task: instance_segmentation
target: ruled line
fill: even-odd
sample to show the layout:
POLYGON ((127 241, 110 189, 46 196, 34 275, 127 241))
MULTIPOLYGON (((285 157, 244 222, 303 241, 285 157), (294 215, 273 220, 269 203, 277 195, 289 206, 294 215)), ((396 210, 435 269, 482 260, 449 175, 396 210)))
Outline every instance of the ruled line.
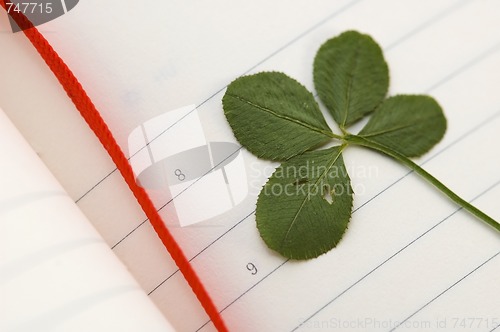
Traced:
MULTIPOLYGON (((245 75, 266 62, 303 38, 337 16, 364 0, 354 0, 337 10, 309 28, 273 52, 242 73, 240 76, 245 75)), ((198 108, 202 106, 226 89, 228 85, 225 85, 210 95, 192 110, 187 113, 152 139, 147 144, 127 159, 129 160, 156 140, 162 135, 173 127, 198 108)), ((99 184, 105 180, 118 169, 115 168, 98 182, 97 184, 92 187, 75 201, 77 203, 80 201, 96 188, 99 184)))
POLYGON ((489 331, 490 332, 492 332, 500 328, 500 323, 494 327, 492 327, 494 328, 489 331))
MULTIPOLYGON (((364 280, 370 275, 379 269, 409 247, 451 218, 457 213, 464 208, 460 207, 454 210, 453 212, 424 232, 417 237, 406 245, 397 251, 363 276, 320 308, 312 314, 306 318, 303 322, 290 331, 297 331, 302 325, 306 323, 320 312, 327 308, 330 305, 357 285, 364 280)), ((493 189, 500 184, 500 179, 497 182, 487 188, 479 194, 473 198, 470 202, 474 201, 485 194, 493 189)))
MULTIPOLYGON (((432 85, 432 87, 426 90, 428 92, 448 82, 454 78, 458 77, 459 74, 479 63, 487 58, 486 54, 489 56, 493 54, 493 50, 498 51, 500 43, 498 43, 494 48, 490 48, 472 60, 461 66, 453 72, 453 75, 448 75, 443 79, 439 80, 438 83, 432 85)), ((453 141, 448 145, 420 164, 420 167, 424 165, 464 139, 482 127, 490 123, 500 115, 500 111, 497 111, 496 113, 484 120, 473 128, 469 130, 453 141)), ((409 170, 405 175, 399 178, 374 196, 364 203, 357 209, 352 212, 354 213, 366 205, 411 174, 414 172, 409 170)), ((131 235, 136 230, 146 222, 144 220, 140 225, 126 235, 125 238, 131 235)), ((217 242, 218 240, 211 243, 210 246, 217 242)), ((225 232, 224 236, 228 234, 230 232, 225 232)), ((162 281, 162 285, 168 278, 162 281)), ((123 242, 123 239, 118 242, 123 242)), ((159 288, 158 285, 155 290, 159 288)), ((219 240, 222 236, 218 238, 219 240)))
MULTIPOLYGON (((442 85, 466 70, 485 59, 500 49, 500 42, 493 47, 489 49, 485 52, 481 54, 477 57, 468 62, 464 65, 460 67, 451 74, 442 79, 425 91, 428 92, 442 85)), ((459 1, 454 5, 441 12, 434 17, 426 21, 427 22, 426 26, 425 24, 420 25, 415 29, 411 30, 408 34, 413 36, 417 31, 421 31, 425 28, 439 21, 439 19, 442 19, 447 16, 443 14, 449 15, 455 10, 459 9, 462 5, 470 1, 459 1)), ((390 45, 398 45, 402 44, 404 40, 408 40, 404 36, 399 38, 396 42, 390 45)), ((125 236, 128 237, 146 222, 142 222, 139 226, 135 228, 125 236)), ((160 207, 157 211, 160 211, 173 201, 171 198, 170 200, 160 207)), ((203 176, 196 180, 196 182, 200 180, 206 175, 210 173, 214 169, 212 169, 203 175, 203 176)), ((180 193, 175 197, 177 197, 185 191, 186 189, 180 193)), ((121 243, 123 240, 122 238, 119 242, 121 243)), ((194 183, 190 185, 190 187, 195 184, 194 183)), ((255 68, 255 66, 251 68, 255 68)))
MULTIPOLYGON (((402 248, 378 265, 372 270, 357 281, 337 296, 326 305, 293 330, 294 331, 309 320, 326 307, 355 286, 386 263, 410 246, 454 215, 463 209, 458 207, 454 212, 426 231, 402 248)), ((430 161, 468 136, 472 134, 482 127, 489 123, 500 116, 500 110, 463 135, 458 139, 454 141, 430 158, 421 164, 422 165, 430 161)), ((253 289, 259 284, 286 264, 290 260, 286 260, 252 286, 223 308, 220 313, 224 312, 228 308, 253 289)), ((384 192, 398 183, 412 173, 414 171, 410 171, 391 184, 355 210, 354 209, 353 214, 362 208, 384 192)), ((474 198, 471 202, 478 198, 500 184, 500 180, 491 186, 474 198)), ((229 233, 229 231, 227 231, 215 241, 213 242, 202 251, 204 251, 214 244, 225 235, 229 233)), ((207 321, 196 331, 198 331, 208 324, 211 321, 207 321)), ((200 255, 198 254, 193 259, 200 255)), ((170 278, 167 278, 163 283, 170 278)))
MULTIPOLYGON (((234 229, 241 224, 252 215, 254 214, 255 210, 251 212, 246 216, 239 221, 225 232, 218 237, 200 251, 190 259, 189 258, 189 262, 191 262, 204 252, 210 247, 217 242, 228 233, 234 229)), ((150 295, 155 291, 162 285, 167 281, 174 275, 180 271, 179 268, 172 273, 164 280, 161 282, 148 293, 148 295, 150 295)))
POLYGON ((495 254, 482 263, 476 267, 471 271, 451 285, 436 296, 421 307, 413 313, 403 320, 397 325, 388 332, 390 332, 394 331, 407 321, 417 314, 422 310, 433 302, 451 289, 457 285, 485 265, 491 261, 500 254, 500 251, 495 254))
MULTIPOLYGON (((276 271, 289 261, 289 259, 287 259, 284 261, 273 270, 266 275, 251 287, 241 294, 235 299, 220 311, 219 313, 223 312, 234 303, 237 301, 253 289, 266 279, 276 271)), ((199 331, 212 321, 208 320, 201 326, 195 331, 197 332, 199 331)))
POLYGON ((388 51, 402 43, 420 32, 429 26, 439 21, 458 9, 462 7, 466 4, 472 3, 471 0, 465 0, 463 1, 459 1, 430 18, 394 42, 388 45, 385 49, 385 51, 388 51))
MULTIPOLYGON (((463 208, 458 208, 449 216, 425 232, 401 249, 377 266, 371 271, 356 282, 326 305, 316 312, 295 328, 291 331, 294 331, 309 320, 326 307, 357 284, 397 255, 446 220, 462 209, 463 208)), ((445 147, 437 153, 420 164, 422 166, 438 156, 464 139, 478 131, 482 127, 491 123, 500 116, 500 110, 499 110, 465 133, 445 147)), ((353 211, 353 214, 371 202, 377 197, 398 183, 409 175, 414 171, 410 171, 395 181, 371 198, 369 200, 353 211)), ((500 179, 499 181, 474 198, 473 201, 499 184, 500 184, 500 179)), ((276 268, 269 274, 264 277, 266 278, 283 266, 289 261, 287 260, 276 268)), ((454 75, 452 76, 448 76, 448 80, 441 80, 440 85, 447 82, 458 75, 454 75)), ((476 63, 479 63, 486 58, 481 56, 476 58, 476 63)), ((472 66, 470 65, 460 67, 460 71, 464 71, 472 66)), ((253 288, 263 280, 259 280, 256 284, 252 286, 249 290, 243 293, 244 294, 248 293, 248 291, 253 288)), ((230 305, 226 306, 223 310, 225 310, 237 301, 233 301, 230 305)), ((433 85, 433 89, 439 86, 437 85, 433 85)), ((490 49, 486 52, 491 54, 490 49)), ((244 295, 240 295, 238 299, 242 297, 244 295)), ((205 326, 209 321, 202 325, 205 326)))
MULTIPOLYGON (((461 73, 481 62, 489 56, 499 50, 500 43, 496 43, 494 47, 489 48, 484 52, 456 70, 453 75, 448 75, 430 88, 426 90, 428 92, 442 85, 456 77, 461 73)), ((464 134, 433 156, 420 164, 420 167, 462 140, 466 137, 474 133, 478 129, 490 123, 500 115, 500 111, 497 112, 483 121, 478 125, 464 134)), ((414 171, 410 171, 391 184, 357 209, 352 212, 354 213, 380 195, 412 173, 414 171)), ((275 269, 272 273, 276 272, 280 268, 285 265, 287 261, 285 262, 275 269)), ((500 183, 499 181, 495 185, 487 189, 488 191, 500 183)), ((306 322, 315 315, 318 313, 314 314, 301 324, 306 322)), ((459 211, 462 208, 455 210, 455 213, 459 211)), ((389 260, 398 254, 396 254, 388 259, 389 260)), ((384 263, 376 268, 376 269, 386 263, 384 263)), ((295 331, 299 326, 291 331, 295 331)), ((228 308, 225 306, 224 310, 228 308)), ((204 325, 208 323, 207 321, 204 325)))

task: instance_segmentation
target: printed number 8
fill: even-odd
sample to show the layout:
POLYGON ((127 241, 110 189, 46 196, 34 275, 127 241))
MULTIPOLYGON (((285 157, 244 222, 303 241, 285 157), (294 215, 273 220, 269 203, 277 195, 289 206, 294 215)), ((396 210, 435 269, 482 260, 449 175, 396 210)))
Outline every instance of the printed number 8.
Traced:
POLYGON ((184 181, 186 178, 185 173, 184 175, 180 169, 176 169, 174 173, 177 177, 179 181, 184 181))

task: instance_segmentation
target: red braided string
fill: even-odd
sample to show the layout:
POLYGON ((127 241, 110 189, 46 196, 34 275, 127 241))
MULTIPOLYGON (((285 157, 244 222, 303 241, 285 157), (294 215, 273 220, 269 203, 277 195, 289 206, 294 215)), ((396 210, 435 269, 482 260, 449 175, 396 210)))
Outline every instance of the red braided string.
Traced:
MULTIPOLYGON (((80 113, 108 153, 136 198, 162 242, 172 257, 215 326, 220 331, 228 331, 217 309, 202 283, 179 246, 165 225, 145 190, 136 183, 133 171, 126 157, 114 138, 111 132, 86 92, 72 72, 43 36, 22 13, 13 12, 9 13, 16 22, 44 60, 56 77, 80 113)), ((5 0, 0 0, 0 5, 6 10, 5 0)))

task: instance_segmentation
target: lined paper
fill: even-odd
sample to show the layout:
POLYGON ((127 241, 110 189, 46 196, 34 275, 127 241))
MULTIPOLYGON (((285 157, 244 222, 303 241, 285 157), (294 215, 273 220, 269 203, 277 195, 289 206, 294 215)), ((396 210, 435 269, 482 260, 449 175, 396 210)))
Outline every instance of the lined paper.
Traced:
MULTIPOLYGON (((154 14, 138 7, 120 8, 115 0, 101 7, 97 14, 90 0, 62 18, 46 25, 46 36, 78 76, 112 128, 125 151, 128 133, 140 124, 160 114, 195 103, 207 140, 235 142, 223 117, 220 102, 226 85, 237 76, 267 70, 281 70, 313 90, 311 71, 314 54, 323 41, 349 28, 371 34, 383 47, 391 72, 390 93, 429 93, 444 107, 449 129, 443 141, 417 162, 456 192, 498 220, 499 175, 500 155, 494 143, 500 128, 500 98, 498 94, 500 62, 499 7, 495 1, 450 1, 430 2, 388 1, 373 2, 360 0, 315 3, 314 7, 304 2, 253 3, 246 8, 234 8, 224 0, 210 5, 173 3, 159 6, 154 14), (113 11, 120 20, 135 16, 137 24, 125 26, 123 31, 112 30, 105 18, 113 11), (95 31, 87 28, 92 12, 95 31), (80 41, 73 40, 76 33, 82 37, 80 41)), ((245 202, 221 216, 184 228, 172 225, 171 229, 206 284, 229 327, 234 330, 327 330, 350 331, 431 330, 490 331, 500 325, 498 276, 500 243, 498 235, 449 201, 407 169, 378 154, 354 148, 347 151, 344 157, 356 191, 355 210, 348 232, 338 248, 310 262, 288 262, 266 249, 255 228, 255 196, 265 177, 263 173, 276 165, 258 160, 243 150, 250 192, 245 202)), ((108 162, 89 167, 92 176, 77 185, 67 179, 72 195, 99 230, 117 255, 127 264, 145 290, 179 331, 213 330, 141 213, 131 207, 132 199, 108 162)), ((158 199, 156 204, 167 222, 175 214, 170 201, 158 199)))
POLYGON ((129 330, 146 329, 150 331, 174 331, 170 325, 143 292, 133 278, 46 168, 0 108, 0 152, 2 156, 0 184, 2 189, 0 193, 0 227, 1 231, 0 288, 1 300, 0 330, 5 331, 50 331, 129 330))

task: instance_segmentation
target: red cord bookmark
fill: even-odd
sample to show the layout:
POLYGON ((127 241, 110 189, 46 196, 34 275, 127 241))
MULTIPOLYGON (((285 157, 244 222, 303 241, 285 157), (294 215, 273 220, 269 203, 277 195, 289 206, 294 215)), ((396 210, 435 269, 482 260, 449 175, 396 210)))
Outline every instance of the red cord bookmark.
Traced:
MULTIPOLYGON (((54 74, 80 113, 108 153, 136 198, 165 247, 172 257, 218 331, 227 331, 225 324, 207 291, 178 244, 168 230, 145 190, 136 183, 133 171, 125 155, 117 143, 111 132, 93 103, 82 86, 72 72, 44 37, 22 13, 11 11, 9 14, 19 26, 54 74)), ((0 0, 1 6, 7 11, 5 0, 0 0)))

